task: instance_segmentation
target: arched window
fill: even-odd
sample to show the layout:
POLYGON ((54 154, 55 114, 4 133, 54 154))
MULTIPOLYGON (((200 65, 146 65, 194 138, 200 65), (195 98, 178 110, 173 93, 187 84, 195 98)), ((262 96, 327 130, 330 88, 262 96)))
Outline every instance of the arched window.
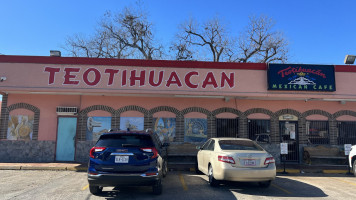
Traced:
POLYGON ((162 142, 173 142, 175 137, 176 137, 176 114, 171 112, 163 111, 159 112, 154 113, 153 117, 153 121, 152 126, 153 126, 153 130, 159 137, 162 142))
POLYGON ((347 115, 345 115, 337 118, 337 140, 339 145, 350 144, 356 145, 356 117, 347 115))
POLYGON ((329 129, 329 123, 327 117, 320 115, 311 115, 306 118, 307 119, 306 124, 306 134, 308 141, 309 144, 330 144, 329 129))
POLYGON ((217 115, 216 116, 216 131, 217 137, 238 137, 238 117, 236 114, 230 113, 221 113, 217 115))

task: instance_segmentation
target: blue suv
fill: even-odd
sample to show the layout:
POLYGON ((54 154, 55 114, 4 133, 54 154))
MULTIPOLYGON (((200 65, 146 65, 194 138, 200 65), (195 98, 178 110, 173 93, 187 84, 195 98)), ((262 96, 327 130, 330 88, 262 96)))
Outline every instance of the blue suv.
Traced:
POLYGON ((88 175, 89 189, 92 194, 96 195, 102 192, 103 187, 130 186, 152 186, 153 192, 155 194, 162 194, 162 177, 165 177, 168 171, 167 162, 167 149, 168 143, 162 144, 157 134, 149 131, 117 131, 113 132, 103 133, 98 140, 96 144, 90 151, 90 155, 88 171, 88 175))

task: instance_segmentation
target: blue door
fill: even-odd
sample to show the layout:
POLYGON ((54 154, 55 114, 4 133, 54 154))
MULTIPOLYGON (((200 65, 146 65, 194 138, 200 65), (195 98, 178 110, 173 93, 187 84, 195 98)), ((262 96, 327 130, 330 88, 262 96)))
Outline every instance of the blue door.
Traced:
POLYGON ((57 138, 56 157, 56 161, 74 161, 75 147, 75 139, 77 123, 77 118, 73 117, 59 117, 58 122, 58 129, 57 134, 58 132, 57 138))

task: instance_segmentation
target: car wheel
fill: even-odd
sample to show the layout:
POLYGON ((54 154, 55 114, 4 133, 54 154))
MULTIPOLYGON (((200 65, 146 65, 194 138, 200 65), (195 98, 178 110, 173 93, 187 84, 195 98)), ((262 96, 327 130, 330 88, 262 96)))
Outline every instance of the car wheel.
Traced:
POLYGON ((210 165, 208 169, 208 173, 209 185, 213 187, 217 186, 218 185, 218 181, 213 177, 213 167, 210 165))
POLYGON ((263 182, 259 182, 259 186, 263 188, 267 188, 271 185, 271 181, 265 181, 263 182))
POLYGON ((353 168, 352 168, 354 176, 356 176, 356 159, 353 163, 353 168))
POLYGON ((162 185, 161 180, 157 180, 159 181, 155 181, 157 182, 152 186, 153 192, 155 195, 159 195, 162 194, 162 185))
POLYGON ((168 172, 168 165, 166 159, 163 163, 162 169, 162 173, 163 177, 167 177, 166 176, 168 172))
POLYGON ((99 186, 95 186, 89 185, 89 189, 91 194, 96 195, 100 194, 101 193, 103 188, 99 186))

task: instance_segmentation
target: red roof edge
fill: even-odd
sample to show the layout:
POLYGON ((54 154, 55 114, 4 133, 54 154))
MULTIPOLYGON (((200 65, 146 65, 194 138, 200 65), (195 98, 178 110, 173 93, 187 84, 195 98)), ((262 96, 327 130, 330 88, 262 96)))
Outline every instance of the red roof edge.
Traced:
POLYGON ((127 59, 121 59, 99 58, 73 57, 59 57, 37 56, 22 56, 4 55, 0 55, 0 63, 25 63, 48 64, 75 65, 87 65, 120 66, 128 66, 151 67, 158 67, 191 68, 226 69, 239 69, 262 70, 267 70, 267 63, 244 63, 222 62, 215 62, 193 61, 183 61, 161 60, 149 60, 127 59))
MULTIPOLYGON (((150 60, 128 59, 97 58, 77 57, 60 57, 38 56, 28 56, 6 55, 0 55, 0 63, 26 63, 47 64, 70 65, 91 65, 114 66, 126 66, 149 67, 159 67, 182 68, 192 68, 221 69, 237 69, 260 70, 267 70, 267 63, 245 63, 223 62, 216 62, 194 61, 184 61, 162 60, 150 60)), ((356 65, 335 65, 335 72, 356 72, 356 65)))
POLYGON ((356 65, 335 65, 335 72, 356 72, 356 65))

